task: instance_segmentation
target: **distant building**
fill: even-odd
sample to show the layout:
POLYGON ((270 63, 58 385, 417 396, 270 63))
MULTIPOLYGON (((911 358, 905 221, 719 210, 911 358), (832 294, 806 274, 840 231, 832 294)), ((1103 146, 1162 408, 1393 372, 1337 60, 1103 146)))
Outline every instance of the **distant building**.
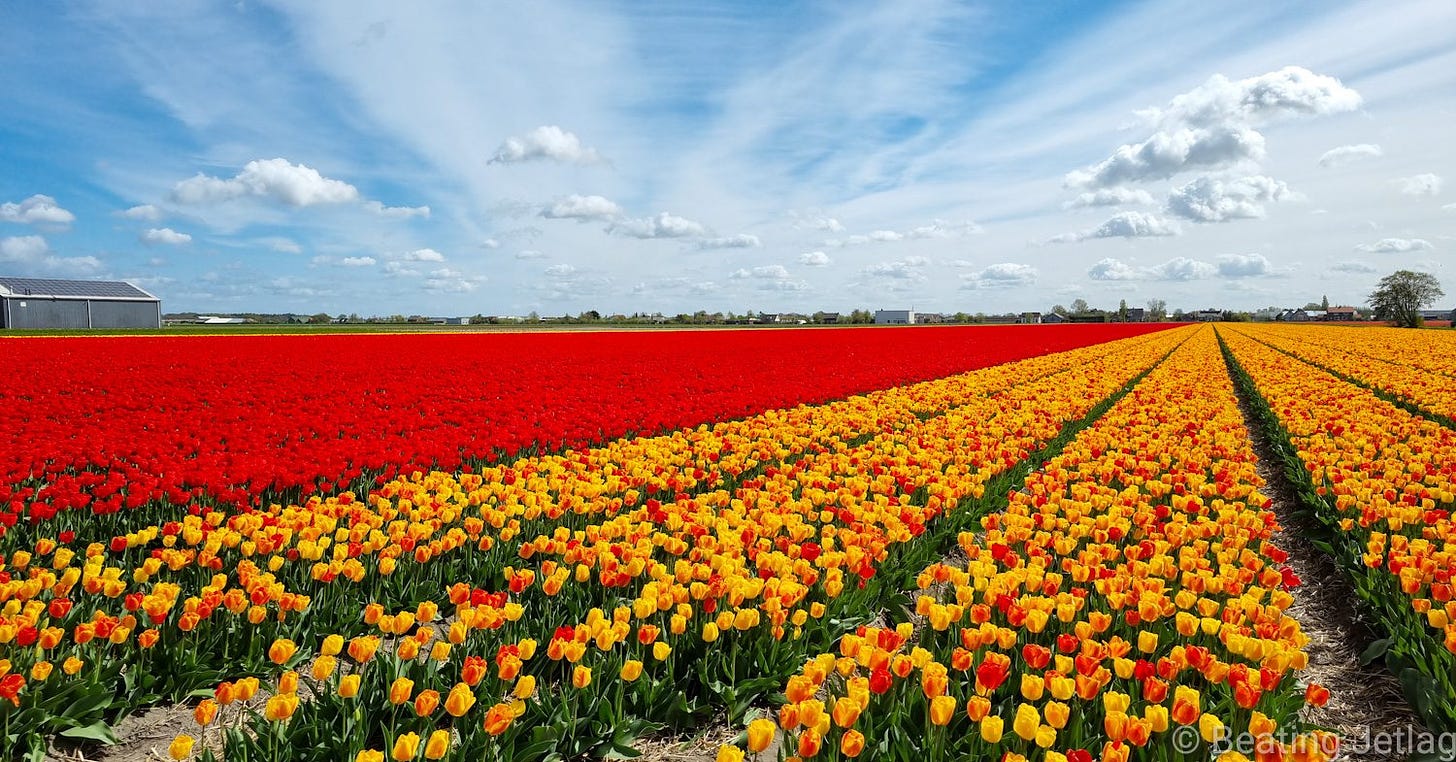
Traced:
POLYGON ((117 281, 89 281, 0 277, 0 329, 116 329, 161 327, 161 311, 159 298, 129 283, 117 281))
POLYGON ((1020 317, 1019 322, 1023 324, 1039 324, 1043 322, 1043 318, 1041 312, 1023 312, 1020 317))
POLYGON ((942 324, 947 322, 945 316, 939 313, 916 313, 913 322, 917 324, 942 324))
POLYGON ((1354 307, 1346 306, 1334 306, 1325 311, 1324 321, 1352 321, 1360 319, 1360 314, 1354 307))
POLYGON ((1060 324, 1066 322, 1066 318, 1060 314, 1054 313, 1048 313, 1040 317, 1040 322, 1044 324, 1060 324))
POLYGON ((823 324, 836 324, 840 323, 840 313, 836 312, 825 312, 820 315, 820 322, 823 324))
POLYGON ((1146 319, 1146 310, 1143 308, 1128 308, 1126 311, 1126 322, 1144 322, 1146 319))
POLYGON ((1309 322, 1311 318, 1307 311, 1300 309, 1287 309, 1277 314, 1274 319, 1279 322, 1309 322))
POLYGON ((1223 312, 1218 310, 1204 309, 1193 314, 1194 319, 1199 322, 1217 322, 1223 320, 1223 312))
POLYGON ((875 324, 888 325, 908 325, 917 323, 917 317, 914 310, 876 310, 874 318, 875 324))
POLYGON ((223 325, 244 324, 247 322, 246 318, 236 317, 226 317, 206 315, 198 315, 196 322, 205 325, 223 325))

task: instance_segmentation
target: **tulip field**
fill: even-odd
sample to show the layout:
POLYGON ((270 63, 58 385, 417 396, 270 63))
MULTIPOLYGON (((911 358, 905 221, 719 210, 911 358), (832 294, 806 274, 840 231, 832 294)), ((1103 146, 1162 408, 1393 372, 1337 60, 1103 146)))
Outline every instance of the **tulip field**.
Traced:
POLYGON ((1290 610, 1309 581, 1293 573, 1252 441, 1266 438, 1294 489, 1310 542, 1342 571, 1379 636, 1365 654, 1391 672, 1426 729, 1456 732, 1455 502, 1456 332, 1314 326, 1097 325, 618 333, 59 338, 0 338, 13 372, 0 392, 9 421, 0 445, 0 758, 44 759, 49 749, 79 747, 103 759, 119 720, 152 707, 184 708, 189 718, 162 754, 178 760, 575 760, 637 757, 643 740, 728 728, 716 760, 1060 761, 1333 759, 1341 738, 1307 718, 1332 695, 1307 677, 1309 629, 1290 610))

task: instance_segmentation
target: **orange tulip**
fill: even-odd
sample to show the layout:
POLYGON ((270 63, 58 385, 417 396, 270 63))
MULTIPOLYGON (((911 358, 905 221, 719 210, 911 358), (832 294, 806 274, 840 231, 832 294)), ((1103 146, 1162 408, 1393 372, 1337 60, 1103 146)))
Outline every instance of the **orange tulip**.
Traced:
POLYGON ((269 660, 280 666, 284 665, 293 657, 297 650, 297 646, 292 640, 280 638, 274 641, 268 651, 269 660))
POLYGON ((939 726, 947 726, 954 716, 957 702, 953 696, 947 695, 940 695, 931 700, 930 707, 930 716, 932 724, 939 726))
POLYGON ((509 727, 514 719, 514 715, 510 706, 503 703, 497 703, 488 710, 484 722, 484 728, 491 736, 499 736, 509 727))
POLYGON ((476 697, 469 685, 461 681, 453 687, 448 694, 445 701, 446 712, 455 717, 461 717, 476 703, 476 697))
POLYGON ((775 722, 764 718, 758 718, 749 723, 747 731, 747 746, 749 751, 755 753, 761 752, 768 748, 776 732, 775 722))
POLYGON ((843 734, 840 745, 841 751, 846 757, 853 758, 857 757, 864 751, 866 740, 863 734, 856 730, 848 730, 843 734))
POLYGON ((394 680, 389 688, 388 697, 391 704, 398 705, 402 704, 410 699, 413 694, 414 681, 404 677, 399 677, 394 680))
POLYGON ((419 692, 415 699, 415 710, 418 717, 426 717, 432 714, 438 706, 440 702, 440 695, 438 691, 429 689, 419 692))
POLYGON ((573 670, 572 677, 572 686, 578 689, 584 689, 590 685, 592 677, 592 672, 590 668, 578 664, 573 670))

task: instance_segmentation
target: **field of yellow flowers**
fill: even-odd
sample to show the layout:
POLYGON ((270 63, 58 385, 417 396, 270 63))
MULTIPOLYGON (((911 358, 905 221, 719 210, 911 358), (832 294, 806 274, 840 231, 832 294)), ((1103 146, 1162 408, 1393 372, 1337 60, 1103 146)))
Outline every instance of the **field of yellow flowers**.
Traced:
MULTIPOLYGON (((69 514, 0 537, 0 758, 42 756, 55 741, 109 742, 116 719, 146 706, 185 703, 196 723, 166 750, 174 759, 422 760, 566 760, 634 757, 640 738, 726 723, 743 730, 717 759, 1063 760, 1330 759, 1339 739, 1303 721, 1301 707, 1328 701, 1327 690, 1302 678, 1307 638, 1288 612, 1301 583, 1272 539, 1279 526, 1256 470, 1251 436, 1271 436, 1301 481, 1303 505, 1330 533, 1316 542, 1341 563, 1386 632, 1369 657, 1386 659, 1429 728, 1456 728, 1456 602, 1451 594, 1452 431, 1441 407, 1440 371, 1408 363, 1382 329, 1184 326, 813 405, 452 471, 406 472, 368 489, 252 508, 156 513, 69 514), (1247 423, 1235 389, 1255 395, 1247 423)), ((1421 362, 1456 350, 1441 336, 1421 362)))

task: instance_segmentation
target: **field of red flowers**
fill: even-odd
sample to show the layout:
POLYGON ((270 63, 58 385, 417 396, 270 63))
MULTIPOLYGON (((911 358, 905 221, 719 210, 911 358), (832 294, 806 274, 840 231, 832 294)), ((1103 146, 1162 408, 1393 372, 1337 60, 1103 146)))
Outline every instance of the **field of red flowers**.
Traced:
POLYGON ((418 468, 455 470, 467 463, 605 441, 630 433, 648 434, 904 384, 1155 330, 1150 324, 1060 327, 929 328, 906 332, 876 330, 284 336, 0 339, 0 353, 15 370, 0 388, 0 405, 11 424, 0 433, 0 525, 75 507, 105 514, 161 500, 182 505, 199 496, 234 506, 349 488, 363 475, 386 478, 418 468))

